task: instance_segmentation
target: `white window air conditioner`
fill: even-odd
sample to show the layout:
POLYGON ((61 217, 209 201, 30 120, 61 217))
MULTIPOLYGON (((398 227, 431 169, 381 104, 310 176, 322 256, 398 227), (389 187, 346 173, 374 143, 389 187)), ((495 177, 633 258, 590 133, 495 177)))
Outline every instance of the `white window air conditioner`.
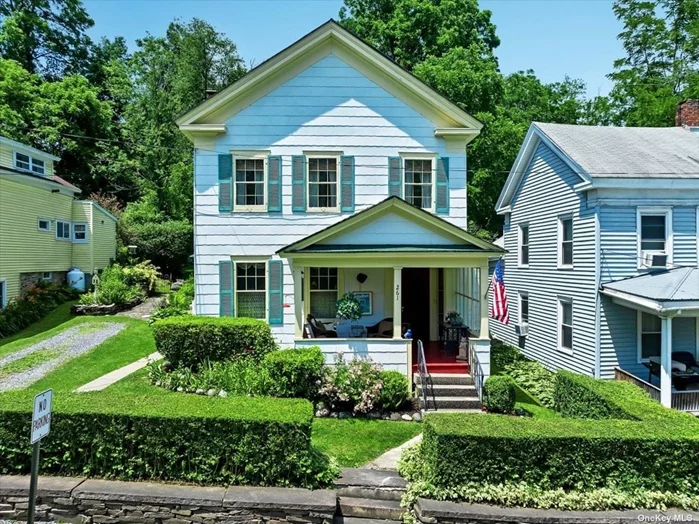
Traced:
POLYGON ((648 268, 657 267, 665 267, 667 264, 667 255, 663 253, 651 253, 647 252, 643 254, 643 266, 648 268))
POLYGON ((528 327, 529 327, 527 322, 523 322, 515 326, 516 332, 517 335, 521 337, 526 337, 528 334, 528 327))

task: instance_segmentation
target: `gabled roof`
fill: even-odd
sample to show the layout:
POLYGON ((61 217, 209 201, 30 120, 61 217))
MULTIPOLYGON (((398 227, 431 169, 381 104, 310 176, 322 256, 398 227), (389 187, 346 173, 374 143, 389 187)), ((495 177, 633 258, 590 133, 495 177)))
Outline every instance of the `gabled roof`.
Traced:
POLYGON ((419 252, 431 251, 452 252, 477 251, 498 254, 503 254, 505 250, 490 243, 478 238, 459 227, 429 212, 409 204, 397 196, 392 196, 351 216, 287 246, 277 251, 281 256, 296 253, 327 252, 419 252), (406 245, 399 244, 387 246, 382 244, 362 245, 324 245, 323 242, 369 223, 391 212, 409 216, 413 222, 420 224, 435 231, 435 235, 458 239, 459 245, 445 241, 444 245, 406 245))
POLYGON ((284 72, 305 65, 304 60, 321 57, 320 51, 332 52, 342 58, 349 56, 363 72, 370 71, 376 79, 380 77, 382 86, 430 118, 446 124, 435 132, 443 136, 458 134, 476 136, 483 126, 479 121, 366 43, 331 19, 250 71, 240 79, 201 104, 179 117, 177 123, 185 134, 215 134, 225 132, 224 120, 225 107, 239 103, 242 108, 265 95, 273 88, 287 80, 284 72))
POLYGON ((686 309, 699 309, 699 269, 695 267, 683 267, 659 271, 602 284, 599 291, 617 300, 659 312, 686 309))

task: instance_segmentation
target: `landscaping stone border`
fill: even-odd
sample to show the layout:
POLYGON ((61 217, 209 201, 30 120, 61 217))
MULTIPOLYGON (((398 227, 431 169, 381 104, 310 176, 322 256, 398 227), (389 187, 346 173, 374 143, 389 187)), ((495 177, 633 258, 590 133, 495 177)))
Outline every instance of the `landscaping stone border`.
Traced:
POLYGON ((78 315, 112 315, 124 311, 129 310, 143 303, 143 300, 139 297, 135 297, 134 299, 124 304, 96 305, 98 304, 78 304, 71 306, 71 313, 78 315))
MULTIPOLYGON (((137 524, 215 524, 222 523, 247 524, 330 524, 343 521, 338 496, 346 502, 368 500, 348 497, 368 497, 372 488, 382 487, 397 491, 404 489, 404 483, 395 473, 347 469, 338 481, 338 490, 308 490, 295 488, 235 487, 212 487, 144 482, 128 482, 93 479, 43 476, 39 478, 36 511, 36 521, 50 520, 80 524, 126 523, 137 524)), ((699 522, 699 513, 673 509, 667 511, 639 510, 594 512, 505 508, 493 506, 418 499, 414 509, 419 521, 425 524, 535 524, 617 524, 637 522, 699 522)), ((0 520, 20 520, 27 517, 29 485, 29 476, 0 476, 0 520)), ((363 518, 354 520, 373 521, 363 518)))

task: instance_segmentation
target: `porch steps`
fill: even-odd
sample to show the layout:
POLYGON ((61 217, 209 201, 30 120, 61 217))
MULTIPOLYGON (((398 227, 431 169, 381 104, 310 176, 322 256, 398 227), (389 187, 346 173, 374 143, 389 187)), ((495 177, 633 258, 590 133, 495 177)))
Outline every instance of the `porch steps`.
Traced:
MULTIPOLYGON (((468 364, 464 362, 450 362, 438 363, 440 362, 433 363, 427 362, 428 373, 433 374, 468 374, 469 371, 468 364)), ((413 372, 418 373, 418 365, 413 363, 413 372)))
POLYGON ((481 403, 471 376, 458 374, 430 374, 431 384, 424 386, 427 398, 427 405, 425 405, 423 394, 423 386, 420 382, 419 375, 414 375, 413 380, 416 386, 416 391, 421 409, 432 411, 450 410, 477 411, 481 410, 481 403))
POLYGON ((377 470, 361 468, 347 468, 342 470, 341 477, 334 483, 338 493, 338 513, 334 520, 334 524, 399 524, 404 510, 400 506, 400 500, 406 489, 406 481, 393 470, 377 470))

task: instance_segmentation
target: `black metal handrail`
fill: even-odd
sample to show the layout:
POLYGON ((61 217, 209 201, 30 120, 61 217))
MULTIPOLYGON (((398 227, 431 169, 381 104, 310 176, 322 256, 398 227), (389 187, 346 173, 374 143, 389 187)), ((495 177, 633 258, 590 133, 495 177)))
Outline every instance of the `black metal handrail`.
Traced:
POLYGON ((475 350, 475 345, 469 344, 469 363, 470 373, 474 381, 474 385, 476 389, 480 403, 483 403, 483 389, 484 373, 480 363, 477 357, 477 353, 475 350))
POLYGON ((434 392, 433 382, 428 370, 422 341, 418 339, 417 341, 418 345, 418 372, 420 379, 420 383, 424 406, 425 411, 429 410, 427 389, 428 385, 432 395, 434 409, 437 410, 436 400, 434 392))

